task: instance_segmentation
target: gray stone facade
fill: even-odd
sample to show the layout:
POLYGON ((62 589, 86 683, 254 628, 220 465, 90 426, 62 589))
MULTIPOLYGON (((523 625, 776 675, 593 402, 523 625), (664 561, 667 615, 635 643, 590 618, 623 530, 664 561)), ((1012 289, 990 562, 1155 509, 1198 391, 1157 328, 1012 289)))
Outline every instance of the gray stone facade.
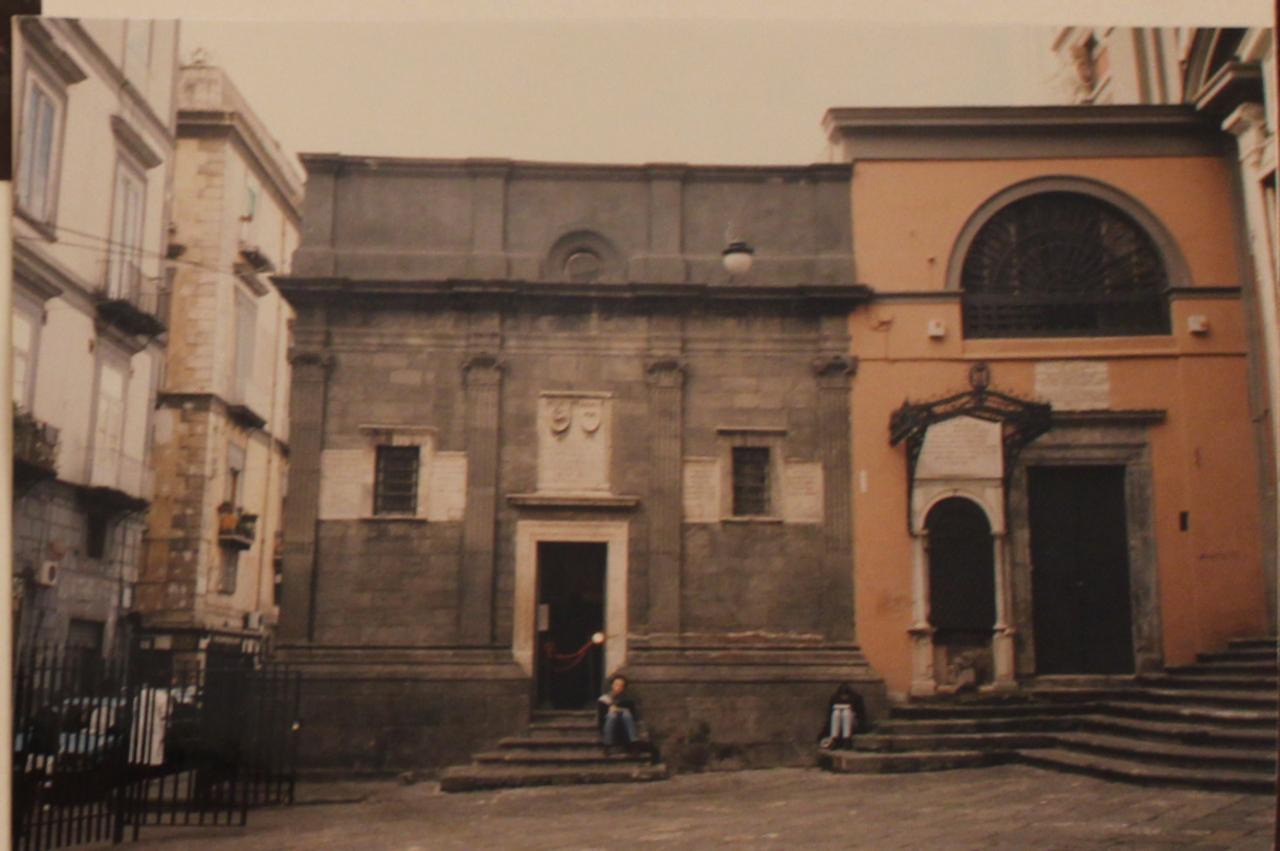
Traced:
POLYGON ((852 680, 878 712, 884 691, 855 644, 851 558, 848 315, 867 295, 852 279, 847 167, 770 168, 602 167, 318 157, 303 158, 309 170, 303 242, 281 290, 296 308, 291 460, 279 645, 307 676, 308 763, 315 767, 386 769, 448 764, 528 722, 543 676, 542 544, 603 542, 603 671, 627 673, 644 701, 650 732, 678 764, 778 764, 805 760, 835 685, 852 680), (418 446, 418 496, 413 516, 376 510, 378 446, 418 446), (735 504, 735 448, 764 460, 755 509, 735 504), (729 277, 719 258, 728 240, 751 242, 756 262, 747 275, 729 277))

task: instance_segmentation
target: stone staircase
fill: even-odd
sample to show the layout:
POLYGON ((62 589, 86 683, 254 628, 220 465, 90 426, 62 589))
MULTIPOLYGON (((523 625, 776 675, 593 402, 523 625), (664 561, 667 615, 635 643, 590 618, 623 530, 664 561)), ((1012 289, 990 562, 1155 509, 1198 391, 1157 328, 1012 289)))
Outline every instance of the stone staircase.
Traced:
POLYGON ((594 711, 535 712, 526 735, 512 736, 499 740, 496 750, 475 754, 470 765, 450 767, 441 776, 441 791, 453 792, 532 786, 665 780, 669 773, 665 765, 653 762, 648 753, 626 754, 619 747, 606 757, 601 744, 594 711))
POLYGON ((970 696, 914 702, 892 708, 890 718, 872 733, 855 737, 855 751, 820 752, 819 763, 835 772, 880 773, 972 767, 1014 761, 1130 782, 1269 793, 1276 789, 1277 663, 1275 639, 1233 640, 1225 651, 1200 655, 1197 663, 1158 674, 1103 682, 1082 678, 1044 678, 1017 694, 970 696))

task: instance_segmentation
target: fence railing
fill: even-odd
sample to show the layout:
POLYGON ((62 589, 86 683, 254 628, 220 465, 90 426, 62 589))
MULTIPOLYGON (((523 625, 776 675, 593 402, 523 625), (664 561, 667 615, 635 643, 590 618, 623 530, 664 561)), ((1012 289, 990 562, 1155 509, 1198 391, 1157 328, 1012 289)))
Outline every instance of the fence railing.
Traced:
POLYGON ((14 682, 13 847, 22 851, 38 851, 87 843, 138 838, 140 828, 150 825, 244 825, 250 807, 293 802, 299 686, 295 672, 273 664, 220 667, 174 664, 170 658, 138 656, 129 664, 104 662, 89 651, 35 649, 19 658, 14 682))

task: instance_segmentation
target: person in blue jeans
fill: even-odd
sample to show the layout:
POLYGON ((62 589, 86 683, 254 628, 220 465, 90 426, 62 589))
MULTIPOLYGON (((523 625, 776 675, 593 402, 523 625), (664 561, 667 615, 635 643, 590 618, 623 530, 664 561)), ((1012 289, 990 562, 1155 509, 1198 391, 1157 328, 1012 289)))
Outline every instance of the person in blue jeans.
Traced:
POLYGON ((630 751, 638 738, 637 723, 639 719, 639 713, 635 702, 627 692, 627 680, 619 675, 610 682, 610 691, 599 698, 597 705, 598 722, 606 755, 610 753, 611 747, 617 744, 620 733, 624 741, 621 743, 630 751))

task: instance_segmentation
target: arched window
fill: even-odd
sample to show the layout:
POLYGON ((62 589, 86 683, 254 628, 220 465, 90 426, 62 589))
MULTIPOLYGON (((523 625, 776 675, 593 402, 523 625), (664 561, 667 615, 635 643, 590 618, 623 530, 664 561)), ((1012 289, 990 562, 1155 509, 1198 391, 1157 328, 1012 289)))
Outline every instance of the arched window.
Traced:
POLYGON ((976 233, 965 255, 960 280, 964 327, 966 337, 1028 337, 1145 335, 1170 333, 1167 272, 1162 257, 1151 237, 1127 213, 1089 194, 1067 191, 1043 191, 1012 202, 991 216, 976 233))

